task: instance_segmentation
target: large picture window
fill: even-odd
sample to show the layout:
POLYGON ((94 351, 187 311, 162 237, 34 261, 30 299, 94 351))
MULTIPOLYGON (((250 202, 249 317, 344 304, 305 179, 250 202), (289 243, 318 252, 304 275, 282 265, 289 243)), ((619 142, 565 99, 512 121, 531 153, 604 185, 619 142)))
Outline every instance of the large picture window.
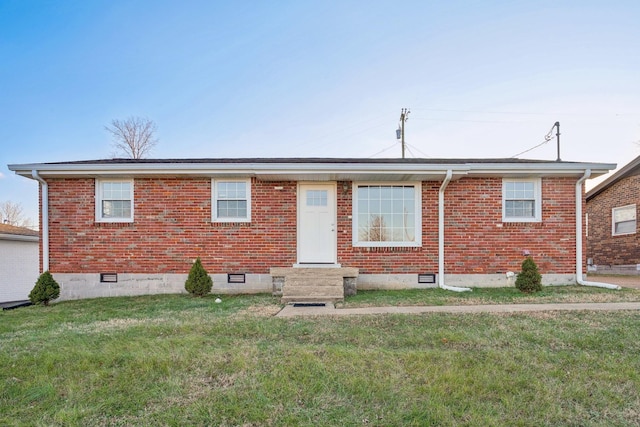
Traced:
POLYGON ((133 222, 133 180, 96 180, 96 221, 101 222, 133 222))
POLYGON ((353 246, 406 246, 417 247, 421 245, 421 185, 417 184, 354 184, 353 246))
POLYGON ((508 222, 537 222, 541 221, 541 183, 540 179, 514 180, 505 179, 503 182, 503 221, 508 222))
POLYGON ((215 179, 213 182, 213 199, 212 220, 215 222, 249 222, 251 218, 250 180, 229 180, 215 179))
POLYGON ((612 209, 612 235, 620 235, 636 233, 636 204, 632 205, 629 205, 612 209))

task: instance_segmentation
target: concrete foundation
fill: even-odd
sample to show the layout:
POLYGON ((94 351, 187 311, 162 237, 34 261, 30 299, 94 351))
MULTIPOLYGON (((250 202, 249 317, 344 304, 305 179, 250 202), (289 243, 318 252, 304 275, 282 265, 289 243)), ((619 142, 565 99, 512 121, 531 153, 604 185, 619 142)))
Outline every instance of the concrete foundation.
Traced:
MULTIPOLYGON (((373 274, 359 274, 357 281, 357 287, 359 290, 394 289, 417 289, 438 288, 438 274, 434 283, 418 283, 418 274, 401 274, 395 275, 373 274)), ((505 274, 499 274, 457 274, 455 275, 445 274, 444 281, 446 285, 459 287, 476 287, 481 288, 504 287, 515 287, 515 275, 510 277, 505 274)), ((544 286, 576 285, 576 278, 575 274, 542 274, 542 282, 544 286)))
MULTIPOLYGON (((120 296, 132 296, 152 294, 167 294, 186 293, 184 286, 188 274, 118 274, 116 282, 100 282, 100 274, 80 274, 54 273, 54 277, 61 287, 60 298, 56 301, 90 298, 120 296)), ((395 275, 379 274, 360 274, 355 278, 344 283, 346 292, 353 294, 358 290, 426 289, 438 287, 438 278, 436 274, 436 283, 418 283, 418 274, 399 274, 395 275)), ((244 283, 228 283, 227 274, 212 274, 213 282, 212 294, 242 294, 269 293, 282 295, 282 288, 284 281, 280 279, 285 275, 275 276, 275 281, 270 274, 246 274, 244 283)), ((508 277, 504 274, 466 274, 464 275, 445 275, 445 284, 452 286, 469 287, 514 287, 516 276, 508 277)), ((542 280, 544 285, 551 286, 576 284, 576 277, 572 274, 544 274, 542 280)))
MULTIPOLYGON (((57 301, 103 297, 148 295, 146 294, 167 294, 186 293, 184 286, 188 274, 118 274, 116 282, 100 282, 100 274, 80 274, 54 273, 53 276, 61 287, 60 297, 57 301)), ((246 274, 244 283, 227 283, 227 274, 212 274, 213 284, 211 294, 239 294, 267 293, 272 291, 271 275, 261 274, 246 274)))

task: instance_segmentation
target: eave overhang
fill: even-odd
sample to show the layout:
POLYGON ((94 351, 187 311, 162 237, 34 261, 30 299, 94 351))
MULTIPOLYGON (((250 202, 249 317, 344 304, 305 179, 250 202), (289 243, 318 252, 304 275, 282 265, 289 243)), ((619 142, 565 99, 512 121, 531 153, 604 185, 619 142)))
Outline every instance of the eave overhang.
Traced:
POLYGON ((458 179, 464 176, 485 177, 531 177, 535 176, 566 177, 581 177, 586 169, 590 169, 592 177, 604 174, 615 168, 615 164, 567 162, 515 161, 511 163, 503 160, 495 162, 488 160, 447 162, 442 160, 425 159, 421 161, 381 161, 362 159, 351 162, 343 160, 333 161, 329 159, 306 161, 302 159, 287 161, 244 161, 236 159, 216 161, 195 161, 181 160, 173 162, 169 161, 121 162, 111 161, 52 163, 14 164, 7 166, 18 175, 31 178, 34 170, 43 178, 89 178, 182 176, 205 177, 253 177, 268 181, 442 181, 448 170, 452 170, 452 179, 458 179))
POLYGON ((640 167, 640 156, 636 157, 636 158, 616 172, 597 185, 586 193, 586 199, 589 200, 596 196, 613 185, 620 180, 624 178, 633 174, 637 174, 640 167))

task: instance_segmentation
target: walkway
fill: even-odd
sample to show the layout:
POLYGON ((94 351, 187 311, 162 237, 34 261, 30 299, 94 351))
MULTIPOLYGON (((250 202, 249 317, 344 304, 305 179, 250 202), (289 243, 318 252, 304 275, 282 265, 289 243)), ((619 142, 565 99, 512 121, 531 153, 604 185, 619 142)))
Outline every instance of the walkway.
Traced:
POLYGON ((378 314, 410 314, 433 313, 503 313, 524 312, 593 310, 600 311, 635 310, 640 310, 640 302, 621 302, 619 303, 569 303, 547 304, 509 304, 487 305, 441 306, 414 306, 398 307, 394 306, 384 307, 344 308, 337 309, 330 302, 320 307, 295 307, 291 305, 285 306, 275 317, 316 316, 323 316, 327 315, 336 316, 378 314))

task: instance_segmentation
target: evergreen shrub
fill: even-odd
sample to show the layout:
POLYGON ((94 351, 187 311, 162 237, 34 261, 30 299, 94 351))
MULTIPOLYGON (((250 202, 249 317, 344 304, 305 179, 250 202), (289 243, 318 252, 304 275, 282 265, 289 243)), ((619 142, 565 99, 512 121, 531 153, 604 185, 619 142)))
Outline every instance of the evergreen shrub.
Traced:
POLYGON ((542 278, 541 274, 539 273, 537 265, 531 257, 527 257, 522 263, 521 268, 522 271, 518 274, 515 283, 515 285, 521 292, 528 293, 538 292, 542 290, 541 278, 542 278))
POLYGON ((204 268, 199 257, 198 257, 191 268, 187 279, 185 283, 185 289, 192 295, 201 297, 209 293, 212 289, 213 281, 204 268))
POLYGON ((58 298, 60 294, 60 289, 59 285, 48 270, 40 275, 29 295, 29 300, 34 304, 42 304, 46 306, 49 305, 49 301, 58 298))

